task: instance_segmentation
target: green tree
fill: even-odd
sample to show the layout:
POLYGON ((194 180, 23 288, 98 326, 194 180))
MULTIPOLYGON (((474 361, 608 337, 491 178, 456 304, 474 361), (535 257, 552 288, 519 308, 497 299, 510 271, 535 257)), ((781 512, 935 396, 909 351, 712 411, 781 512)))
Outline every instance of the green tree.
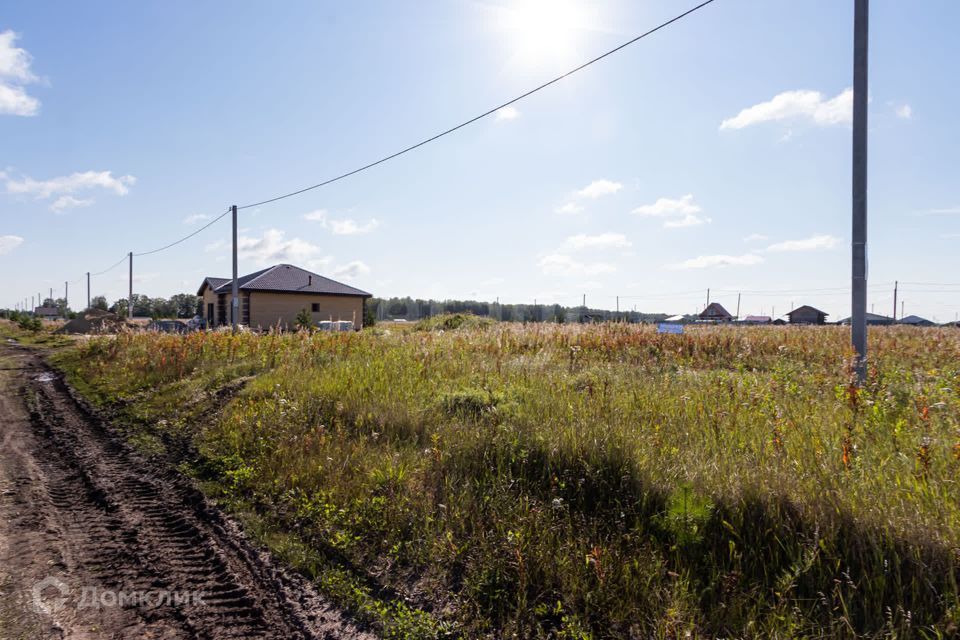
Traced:
POLYGON ((364 327, 373 327, 376 323, 376 312, 377 304, 371 304, 371 300, 367 300, 364 305, 362 322, 364 327))
POLYGON ((170 306, 174 311, 177 318, 191 318, 200 313, 200 300, 195 294, 181 293, 175 295, 170 298, 170 306))
POLYGON ((106 311, 108 310, 108 304, 107 299, 103 295, 92 297, 91 304, 91 308, 106 311))
POLYGON ((313 324, 311 313, 305 307, 296 315, 295 323, 298 329, 303 330, 308 330, 312 328, 313 324))

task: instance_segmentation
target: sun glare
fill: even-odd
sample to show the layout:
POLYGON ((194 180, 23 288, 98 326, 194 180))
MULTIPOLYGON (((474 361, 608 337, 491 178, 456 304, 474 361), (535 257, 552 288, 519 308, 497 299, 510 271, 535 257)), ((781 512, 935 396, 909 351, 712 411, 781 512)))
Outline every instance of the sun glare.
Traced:
POLYGON ((512 41, 515 59, 524 66, 535 66, 559 62, 569 62, 575 58, 582 33, 589 28, 590 16, 583 3, 572 0, 517 0, 502 8, 500 22, 501 29, 508 33, 512 41))

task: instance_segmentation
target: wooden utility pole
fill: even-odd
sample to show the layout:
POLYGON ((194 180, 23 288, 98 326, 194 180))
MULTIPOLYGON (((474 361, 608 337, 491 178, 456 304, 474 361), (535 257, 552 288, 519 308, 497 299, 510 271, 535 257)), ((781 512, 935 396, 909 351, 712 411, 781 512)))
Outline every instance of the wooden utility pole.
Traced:
POLYGON ((86 272, 87 294, 87 303, 86 308, 89 309, 91 305, 90 286, 90 272, 86 272))
POLYGON ((69 307, 69 282, 65 282, 65 297, 64 295, 65 304, 64 309, 66 315, 66 311, 69 307))
POLYGON ((128 253, 129 267, 128 305, 128 314, 127 316, 128 320, 132 320, 134 307, 133 302, 133 254, 132 251, 128 253))
POLYGON ((239 314, 240 306, 238 280, 238 232, 237 209, 237 205, 232 205, 231 209, 232 213, 232 273, 233 277, 232 286, 231 315, 233 332, 236 333, 238 329, 239 314))
POLYGON ((857 356, 856 371, 858 384, 864 384, 866 377, 867 339, 866 310, 867 284, 867 154, 868 132, 867 125, 868 111, 868 54, 869 0, 854 0, 853 110, 852 165, 852 286, 851 340, 857 356))

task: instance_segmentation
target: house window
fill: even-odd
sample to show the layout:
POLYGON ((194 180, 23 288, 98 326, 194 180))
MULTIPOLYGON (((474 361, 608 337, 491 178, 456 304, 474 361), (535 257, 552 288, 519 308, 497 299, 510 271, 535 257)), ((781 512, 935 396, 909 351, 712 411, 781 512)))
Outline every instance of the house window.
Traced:
POLYGON ((312 303, 311 308, 312 312, 317 314, 320 310, 320 304, 318 303, 312 303))

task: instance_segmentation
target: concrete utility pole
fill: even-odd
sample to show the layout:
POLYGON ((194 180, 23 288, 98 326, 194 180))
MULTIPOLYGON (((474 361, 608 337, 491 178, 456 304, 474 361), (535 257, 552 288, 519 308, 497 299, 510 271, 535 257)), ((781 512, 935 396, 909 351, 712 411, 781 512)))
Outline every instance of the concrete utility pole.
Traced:
POLYGON ((231 206, 232 216, 232 273, 233 277, 232 286, 231 316, 232 322, 232 328, 235 334, 238 329, 240 302, 239 298, 238 277, 238 234, 237 205, 231 206))
POLYGON ((87 294, 87 301, 86 308, 89 309, 91 305, 90 286, 90 272, 86 272, 87 294))
POLYGON ((741 297, 741 293, 738 292, 737 305, 736 315, 736 319, 739 320, 740 314, 741 297))
POLYGON ((867 284, 867 154, 868 132, 867 126, 868 88, 868 54, 869 0, 854 0, 853 124, 852 149, 852 293, 851 334, 852 344, 857 354, 856 371, 858 384, 864 384, 866 377, 867 339, 866 310, 867 284))
POLYGON ((69 308, 69 282, 65 282, 65 294, 64 298, 65 302, 65 314, 67 309, 69 308))
POLYGON ((128 319, 132 320, 133 316, 133 254, 131 250, 128 255, 129 263, 129 276, 128 299, 128 319))
POLYGON ((707 291, 706 306, 709 306, 710 302, 710 288, 708 288, 707 291))
POLYGON ((905 305, 905 301, 901 301, 901 320, 904 316, 905 317, 904 307, 905 305))
POLYGON ((896 322, 897 314, 897 308, 898 286, 898 281, 895 281, 895 285, 893 297, 893 318, 896 322))

